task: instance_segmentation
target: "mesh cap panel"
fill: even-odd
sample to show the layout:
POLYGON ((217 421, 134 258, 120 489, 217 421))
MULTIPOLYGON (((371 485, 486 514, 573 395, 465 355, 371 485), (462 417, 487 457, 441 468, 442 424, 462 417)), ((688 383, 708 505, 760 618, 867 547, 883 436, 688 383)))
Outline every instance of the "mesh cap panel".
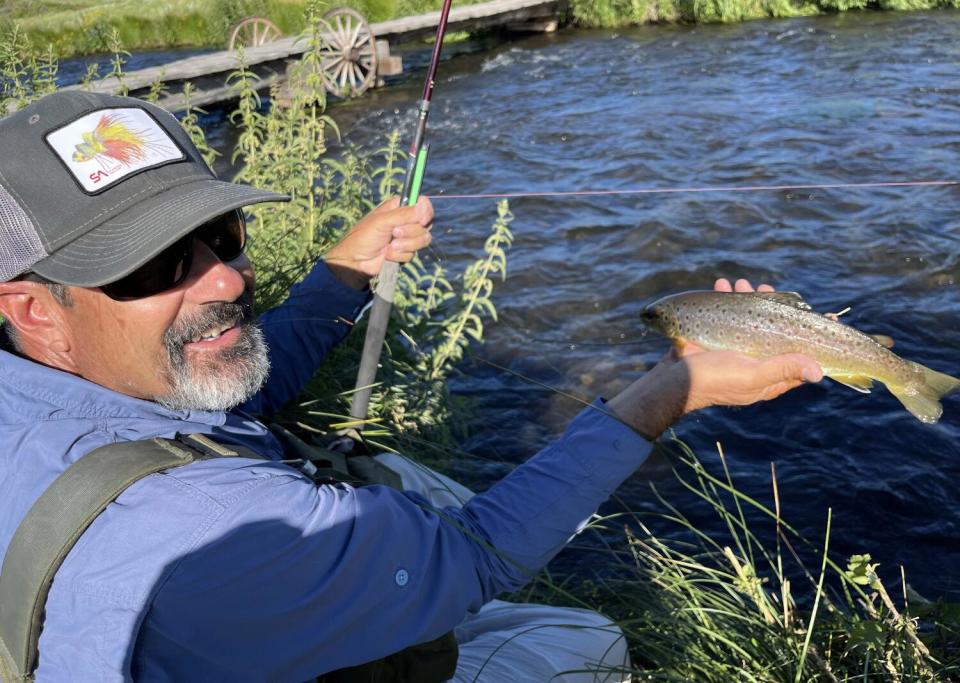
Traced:
POLYGON ((28 270, 38 261, 47 256, 36 229, 29 217, 14 200, 4 187, 0 185, 0 281, 6 281, 28 270))

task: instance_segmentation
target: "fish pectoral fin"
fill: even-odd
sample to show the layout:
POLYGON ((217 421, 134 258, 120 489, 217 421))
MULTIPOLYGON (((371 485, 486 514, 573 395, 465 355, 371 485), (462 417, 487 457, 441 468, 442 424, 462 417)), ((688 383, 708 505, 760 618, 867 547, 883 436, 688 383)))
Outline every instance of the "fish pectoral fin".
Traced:
POLYGON ((827 376, 839 383, 863 393, 870 393, 873 386, 873 380, 868 376, 862 375, 840 374, 828 374, 827 376))
POLYGON ((895 342, 890 336, 877 334, 870 334, 869 337, 881 345, 888 349, 893 348, 895 342))
POLYGON ((806 311, 810 311, 814 309, 807 303, 799 293, 788 291, 777 291, 775 292, 752 292, 753 295, 777 302, 778 303, 806 311))

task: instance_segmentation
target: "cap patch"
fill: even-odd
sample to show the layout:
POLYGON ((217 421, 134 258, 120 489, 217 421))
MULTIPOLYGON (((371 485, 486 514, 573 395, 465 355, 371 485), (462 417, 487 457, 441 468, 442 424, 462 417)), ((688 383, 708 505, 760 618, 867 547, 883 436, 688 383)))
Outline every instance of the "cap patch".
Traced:
POLYGON ((86 193, 98 193, 137 172, 186 158, 171 136, 145 110, 133 107, 104 109, 92 112, 46 135, 46 140, 86 193))

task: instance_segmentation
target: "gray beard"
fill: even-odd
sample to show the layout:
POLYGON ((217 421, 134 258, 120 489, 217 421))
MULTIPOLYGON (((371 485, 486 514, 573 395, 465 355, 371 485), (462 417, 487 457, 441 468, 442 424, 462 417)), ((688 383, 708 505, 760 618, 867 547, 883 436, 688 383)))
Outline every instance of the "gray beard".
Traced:
POLYGON ((234 303, 211 304, 198 314, 175 324, 164 334, 164 344, 167 354, 166 373, 171 392, 156 399, 158 403, 171 410, 227 411, 251 398, 264 384, 269 374, 270 366, 264 335, 253 319, 250 292, 234 303), (197 335, 215 325, 237 323, 239 335, 234 343, 214 358, 188 362, 183 346, 197 335))

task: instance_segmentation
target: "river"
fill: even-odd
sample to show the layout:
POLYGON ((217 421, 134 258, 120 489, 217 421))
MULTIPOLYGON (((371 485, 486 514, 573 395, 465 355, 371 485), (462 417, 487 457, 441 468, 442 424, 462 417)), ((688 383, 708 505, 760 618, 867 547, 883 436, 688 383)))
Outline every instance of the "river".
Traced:
MULTIPOLYGON (((864 13, 719 26, 660 26, 608 31, 573 31, 530 38, 451 58, 442 65, 429 125, 432 150, 424 190, 428 195, 751 185, 815 184, 960 178, 960 12, 864 13)), ((864 330, 893 336, 898 354, 960 376, 960 188, 823 189, 819 190, 630 196, 524 198, 511 200, 516 241, 509 255, 507 280, 495 291, 501 322, 488 327, 481 356, 528 377, 582 397, 609 396, 659 359, 668 345, 642 335, 638 314, 645 303, 666 293, 711 286, 716 276, 743 277, 800 292, 821 312, 853 307, 844 320, 864 330)), ((680 422, 676 432, 717 472, 716 441, 721 442, 740 490, 772 506, 769 462, 775 462, 784 517, 812 539, 822 539, 828 506, 833 509, 831 548, 840 557, 869 551, 893 586, 903 563, 909 583, 931 595, 960 592, 960 397, 946 398, 944 419, 934 427, 917 422, 883 387, 866 396, 826 380, 769 404, 738 410, 713 409, 680 422)), ((578 406, 568 399, 481 363, 472 363, 455 388, 477 400, 478 429, 468 446, 481 457, 517 462, 559 431, 578 406)), ((333 112, 349 125, 348 141, 368 146, 396 127, 409 132, 423 70, 333 112)), ((493 200, 437 199, 436 255, 455 265, 477 257, 495 212, 493 200)), ((719 521, 678 491, 666 466, 654 462, 620 490, 630 509, 651 510, 650 481, 681 500, 693 520, 720 533, 719 521)))
MULTIPOLYGON (((432 150, 423 192, 436 197, 436 242, 432 255, 455 267, 477 257, 495 213, 494 201, 443 199, 444 194, 941 180, 960 179, 960 11, 920 13, 862 13, 716 26, 658 26, 608 31, 573 31, 451 50, 442 64, 429 125, 432 150)), ((960 376, 960 188, 898 188, 522 198, 511 200, 516 241, 509 254, 508 279, 495 290, 501 322, 489 326, 479 355, 522 375, 582 397, 610 396, 658 360, 668 345, 642 333, 638 315, 645 303, 670 292, 710 287, 716 277, 743 277, 800 292, 821 312, 853 307, 843 320, 864 330, 893 336, 899 355, 960 376)), ((744 492, 771 506, 770 462, 775 462, 784 518, 813 540, 822 539, 828 507, 833 509, 831 549, 840 559, 854 553, 872 553, 889 585, 897 585, 901 563, 911 584, 928 596, 960 594, 960 397, 946 398, 944 419, 934 426, 918 423, 883 387, 866 396, 826 380, 771 403, 738 410, 714 409, 683 419, 676 432, 717 472, 716 442, 721 441, 737 485, 744 492)), ((558 433, 578 408, 574 402, 514 375, 471 361, 454 389, 477 400, 475 433, 467 445, 479 458, 459 467, 469 479, 497 476, 558 433)), ((407 55, 407 74, 392 85, 331 109, 355 145, 378 145, 393 127, 409 132, 423 76, 423 50, 407 55)), ((694 522, 721 533, 717 519, 678 488, 663 460, 654 460, 620 490, 630 509, 653 511, 650 481, 683 504, 694 522)))

